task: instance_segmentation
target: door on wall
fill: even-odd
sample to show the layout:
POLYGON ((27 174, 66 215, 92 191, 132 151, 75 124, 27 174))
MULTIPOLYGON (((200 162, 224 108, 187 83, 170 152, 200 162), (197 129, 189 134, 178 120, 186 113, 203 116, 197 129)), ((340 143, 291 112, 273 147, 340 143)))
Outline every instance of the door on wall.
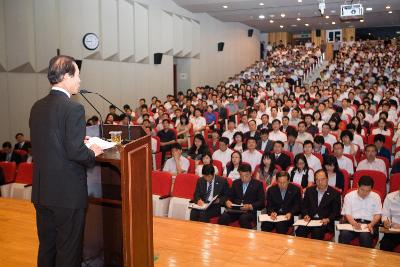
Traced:
POLYGON ((336 29, 334 30, 327 30, 326 33, 326 42, 333 42, 336 40, 334 39, 339 39, 340 43, 342 40, 342 29, 336 29))

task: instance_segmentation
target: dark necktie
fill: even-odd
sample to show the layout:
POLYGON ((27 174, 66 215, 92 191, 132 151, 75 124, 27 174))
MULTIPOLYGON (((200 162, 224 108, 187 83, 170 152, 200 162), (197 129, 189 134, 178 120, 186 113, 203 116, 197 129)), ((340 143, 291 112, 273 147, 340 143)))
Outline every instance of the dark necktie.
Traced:
POLYGON ((292 152, 294 144, 289 144, 289 151, 292 152))
POLYGON ((208 185, 206 194, 205 201, 208 201, 209 197, 211 193, 212 187, 212 181, 208 182, 208 185))

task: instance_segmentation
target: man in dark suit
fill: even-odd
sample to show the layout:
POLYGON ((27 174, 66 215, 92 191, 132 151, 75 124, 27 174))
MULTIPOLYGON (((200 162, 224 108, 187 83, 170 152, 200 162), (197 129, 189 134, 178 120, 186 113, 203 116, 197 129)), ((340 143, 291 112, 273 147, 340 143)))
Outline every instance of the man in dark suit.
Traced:
POLYGON ((313 227, 299 226, 296 232, 296 236, 307 237, 311 232, 311 238, 316 239, 323 240, 324 236, 326 232, 334 232, 334 221, 340 217, 341 201, 340 193, 332 187, 328 185, 328 176, 325 170, 321 169, 314 174, 316 185, 308 188, 306 190, 302 204, 302 216, 305 221, 316 220, 320 220, 323 225, 319 227, 313 227))
POLYGON ((256 222, 256 211, 265 208, 265 194, 262 183, 257 180, 251 178, 251 166, 248 164, 241 164, 238 169, 240 175, 240 179, 236 179, 233 183, 228 195, 228 199, 225 203, 227 210, 220 216, 218 223, 222 225, 226 225, 239 219, 239 223, 242 228, 252 229, 256 222), (244 205, 237 210, 233 205, 244 205))
POLYGON ((250 120, 248 123, 249 127, 249 131, 244 134, 244 140, 246 140, 250 137, 251 137, 255 138, 257 142, 260 140, 260 135, 257 129, 257 125, 255 120, 250 120))
POLYGON ((0 153, 0 161, 16 162, 16 164, 19 164, 21 162, 21 158, 20 155, 19 155, 12 150, 12 146, 10 142, 6 141, 8 142, 4 142, 2 146, 2 150, 0 153))
POLYGON ((287 154, 283 153, 283 151, 284 143, 281 141, 276 141, 275 143, 274 141, 273 151, 272 151, 275 158, 275 164, 277 164, 283 169, 281 170, 286 170, 290 164, 291 159, 290 158, 287 154))
POLYGON ((262 128, 260 132, 260 140, 257 141, 257 150, 261 150, 265 153, 269 153, 273 148, 273 141, 269 140, 269 130, 265 128, 262 128))
POLYGON ((78 93, 80 83, 79 70, 73 58, 68 56, 56 56, 49 61, 48 78, 52 88, 49 94, 35 103, 31 110, 29 122, 31 139, 35 164, 33 177, 32 200, 36 208, 37 229, 39 241, 38 266, 50 266, 81 267, 82 253, 83 233, 85 222, 85 214, 88 200, 86 168, 95 164, 95 157, 103 152, 97 145, 92 145, 89 150, 84 143, 85 135, 85 116, 84 107, 80 104, 70 100, 70 95, 78 93))
POLYGON ((277 233, 284 234, 288 232, 289 227, 293 225, 294 221, 294 216, 300 212, 301 194, 300 188, 294 185, 289 182, 289 175, 286 171, 282 171, 276 174, 277 183, 269 188, 267 191, 267 205, 266 207, 267 213, 272 219, 276 219, 278 215, 284 215, 287 220, 279 222, 262 222, 261 227, 262 231, 272 232, 275 228, 277 233))
POLYGON ((210 218, 220 216, 221 214, 221 203, 223 206, 226 201, 228 193, 229 187, 226 179, 219 176, 215 176, 215 170, 213 164, 208 164, 203 166, 202 171, 203 176, 198 179, 195 190, 194 195, 192 202, 198 204, 196 205, 202 206, 206 203, 210 203, 214 197, 218 195, 218 196, 210 206, 206 210, 192 209, 190 215, 190 220, 194 221, 209 222, 210 218))
POLYGON ((17 142, 14 147, 14 150, 23 150, 28 152, 28 149, 31 148, 31 143, 28 141, 26 141, 24 136, 23 133, 17 133, 15 137, 15 138, 17 142))

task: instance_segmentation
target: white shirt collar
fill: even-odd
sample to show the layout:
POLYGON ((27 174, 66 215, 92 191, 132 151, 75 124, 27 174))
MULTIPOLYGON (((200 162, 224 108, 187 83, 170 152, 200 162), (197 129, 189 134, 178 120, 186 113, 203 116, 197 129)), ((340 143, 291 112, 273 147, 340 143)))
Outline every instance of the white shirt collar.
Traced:
POLYGON ((64 89, 59 87, 54 87, 56 86, 52 87, 52 90, 60 91, 64 93, 70 98, 71 96, 71 94, 64 89))

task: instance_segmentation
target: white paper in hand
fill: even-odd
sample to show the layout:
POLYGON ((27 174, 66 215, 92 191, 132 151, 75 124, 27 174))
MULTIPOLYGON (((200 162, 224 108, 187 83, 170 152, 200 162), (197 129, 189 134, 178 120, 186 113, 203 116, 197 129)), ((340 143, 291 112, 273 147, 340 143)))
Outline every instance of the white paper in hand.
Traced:
POLYGON ((100 148, 104 150, 114 147, 117 144, 113 142, 109 142, 101 139, 97 137, 92 137, 86 142, 86 146, 89 148, 94 144, 95 144, 100 147, 100 148))
POLYGON ((278 222, 287 221, 287 219, 285 215, 278 215, 274 221, 268 214, 262 214, 260 215, 259 216, 259 221, 262 222, 266 221, 269 222, 278 222))

